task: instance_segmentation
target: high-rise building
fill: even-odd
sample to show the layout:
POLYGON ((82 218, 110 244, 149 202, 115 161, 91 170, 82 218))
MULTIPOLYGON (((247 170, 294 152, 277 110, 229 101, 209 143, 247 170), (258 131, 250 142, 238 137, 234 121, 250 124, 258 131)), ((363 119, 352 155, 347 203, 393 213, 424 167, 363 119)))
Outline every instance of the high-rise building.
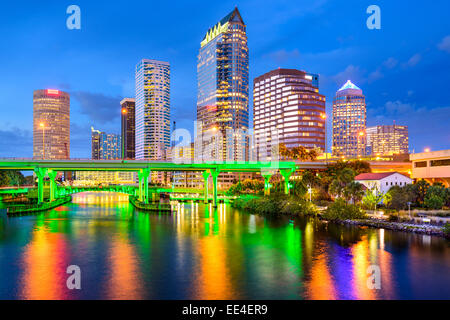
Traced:
POLYGON ((365 97, 361 89, 348 80, 337 92, 333 102, 333 142, 332 151, 334 156, 354 158, 365 156, 366 138, 366 108, 365 97))
POLYGON ((97 160, 114 160, 121 159, 121 136, 117 134, 108 134, 91 128, 92 134, 91 138, 92 144, 92 159, 97 160))
POLYGON ((137 64, 135 76, 136 84, 136 101, 135 124, 135 159, 158 160, 164 160, 166 157, 166 151, 170 146, 170 66, 168 62, 144 59, 137 64))
POLYGON ((121 127, 122 147, 123 155, 124 159, 135 159, 135 99, 130 98, 126 98, 121 101, 121 127))
POLYGON ((248 134, 249 120, 248 116, 249 64, 249 52, 247 44, 246 26, 237 8, 235 9, 207 31, 200 45, 197 68, 198 93, 197 100, 197 119, 195 157, 198 161, 224 161, 228 160, 235 161, 247 161, 249 156, 249 139, 248 134))
POLYGON ((68 93, 62 91, 50 89, 44 90, 35 90, 33 96, 33 159, 59 160, 70 158, 70 97, 68 93))
POLYGON ((366 128, 367 140, 367 153, 371 155, 378 156, 400 154, 407 154, 409 151, 409 145, 408 126, 405 126, 393 124, 394 125, 380 125, 366 128))
POLYGON ((272 152, 281 142, 289 148, 304 146, 304 148, 325 150, 325 109, 325 96, 319 93, 318 82, 318 76, 294 69, 275 69, 254 79, 253 96, 254 113, 253 117, 254 129, 254 151, 258 160, 263 161, 276 159, 272 157, 272 152))
POLYGON ((102 132, 98 130, 95 130, 92 126, 91 128, 91 158, 94 160, 100 160, 101 158, 100 152, 101 148, 101 136, 102 132))

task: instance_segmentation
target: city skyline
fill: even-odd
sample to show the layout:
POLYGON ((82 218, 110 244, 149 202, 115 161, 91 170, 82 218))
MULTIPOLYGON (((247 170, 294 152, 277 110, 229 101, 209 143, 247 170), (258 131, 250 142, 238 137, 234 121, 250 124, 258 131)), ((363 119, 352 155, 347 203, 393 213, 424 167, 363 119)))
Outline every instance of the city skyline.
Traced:
MULTIPOLYGON (((305 41, 290 41, 267 47, 270 41, 264 44, 260 38, 255 45, 249 34, 250 53, 257 52, 254 59, 250 57, 250 80, 276 67, 291 67, 302 70, 310 70, 321 74, 321 86, 327 99, 327 112, 330 116, 331 89, 335 91, 349 78, 356 83, 365 91, 367 106, 367 126, 391 124, 394 119, 400 124, 409 126, 410 136, 410 149, 420 153, 426 146, 432 150, 448 148, 448 131, 440 121, 448 111, 448 93, 442 89, 448 76, 436 69, 437 62, 442 62, 440 69, 445 70, 448 56, 445 38, 446 33, 432 36, 434 43, 417 44, 414 50, 404 50, 405 44, 400 47, 402 53, 394 56, 392 52, 384 55, 379 68, 370 67, 371 62, 362 63, 358 55, 346 60, 347 67, 342 66, 340 71, 329 66, 315 67, 320 60, 332 62, 334 50, 327 51, 317 48, 317 42, 307 41, 310 36, 305 35, 305 41), (417 81, 416 73, 425 69, 425 81, 417 81), (398 95, 382 91, 391 87, 398 95), (321 51, 330 53, 326 59, 320 56, 321 51), (430 88, 434 88, 436 95, 429 95, 430 88), (316 51, 316 54, 303 54, 309 50, 316 51), (426 55, 432 60, 425 62, 426 55), (418 120, 426 122, 419 126, 418 120), (409 82, 409 90, 404 86, 409 82)), ((17 89, 9 90, 10 83, 14 83, 14 75, 11 81, 0 83, 5 93, 0 99, 0 105, 10 102, 9 94, 20 91, 20 96, 16 100, 19 117, 6 108, 2 108, 0 137, 3 142, 13 140, 17 142, 11 149, 0 145, 0 156, 31 156, 32 143, 30 117, 32 104, 27 87, 64 89, 70 93, 73 101, 71 130, 72 128, 71 151, 73 157, 89 157, 89 127, 101 125, 107 131, 120 131, 120 100, 127 96, 133 96, 134 87, 127 88, 126 82, 111 80, 111 73, 90 75, 84 84, 78 80, 80 73, 73 70, 80 64, 79 60, 69 62, 55 61, 51 65, 48 59, 55 58, 50 54, 43 58, 44 50, 36 55, 39 61, 48 61, 42 65, 51 68, 49 74, 44 77, 33 76, 17 89), (106 110, 115 111, 104 114, 106 110), (115 82, 121 85, 110 85, 115 82)), ((180 90, 180 75, 183 68, 195 68, 195 52, 183 53, 183 65, 176 58, 178 54, 161 52, 177 42, 177 37, 165 36, 164 45, 157 50, 138 50, 139 59, 147 57, 168 61, 174 65, 174 80, 172 118, 177 120, 178 127, 192 130, 195 108, 195 90, 180 90), (194 103, 181 102, 180 95, 189 95, 186 101, 190 100, 194 103)), ((196 15, 197 21, 201 21, 201 28, 197 22, 190 28, 195 30, 189 41, 182 41, 189 47, 196 47, 202 38, 200 34, 210 27, 211 21, 218 20, 235 5, 226 4, 216 7, 212 6, 203 13, 196 15)), ((361 35, 368 38, 386 36, 385 29, 392 27, 389 7, 394 5, 382 4, 386 25, 379 32, 365 29, 364 5, 360 9, 360 30, 353 36, 361 42, 361 35)), ((332 5, 325 1, 324 3, 308 9, 306 14, 298 14, 298 22, 293 13, 287 23, 298 24, 328 12, 332 5)), ((238 3, 239 10, 245 14, 250 35, 264 26, 249 8, 249 2, 238 3)), ((65 29, 60 31, 66 37, 80 41, 85 31, 92 40, 91 32, 102 32, 86 23, 77 35, 65 29)), ((108 64, 108 69, 113 69, 116 76, 133 79, 133 72, 122 72, 123 65, 113 68, 108 64)), ((282 27, 278 18, 268 22, 269 26, 282 27)), ((101 57, 86 64, 99 71, 94 64, 101 62, 101 57)), ((195 78, 188 81, 183 81, 184 86, 195 87, 195 78)), ((327 122, 328 136, 328 146, 330 146, 330 117, 327 122)), ((118 43, 124 44, 137 39, 126 40, 119 36, 118 43)), ((90 4, 81 2, 80 6, 89 12, 90 4)), ((135 62, 130 63, 127 55, 127 70, 131 69, 135 62)), ((174 14, 179 24, 185 18, 174 14)), ((278 32, 283 39, 290 31, 278 32)), ((28 29, 24 26, 16 31, 20 34, 28 29)), ((56 16, 56 7, 47 14, 56 16)), ((107 46, 111 42, 102 42, 100 48, 107 46)), ((352 9, 348 14, 357 15, 356 9, 352 9)), ((165 13, 165 17, 170 20, 172 13, 165 13)), ((414 7, 410 15, 419 14, 414 7)), ((399 34, 401 28, 397 25, 394 29, 399 34)), ((174 35, 172 30, 163 30, 170 35, 174 35)), ((355 42, 348 39, 340 39, 344 42, 355 42)), ((250 114, 253 108, 250 97, 250 114)), ((9 66, 4 67, 8 75, 9 66)), ((318 26, 307 24, 314 29, 318 26)), ((346 51, 342 47, 335 50, 346 51)))

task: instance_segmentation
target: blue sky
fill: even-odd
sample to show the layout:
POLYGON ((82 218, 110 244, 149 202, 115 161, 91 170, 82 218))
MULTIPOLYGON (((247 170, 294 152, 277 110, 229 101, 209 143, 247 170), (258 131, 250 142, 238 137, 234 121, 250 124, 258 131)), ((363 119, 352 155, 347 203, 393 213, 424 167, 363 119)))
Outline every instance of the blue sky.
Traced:
MULTIPOLYGON (((345 1, 326 0, 264 1, 259 0, 239 1, 120 1, 18 1, 2 3, 0 13, 0 33, 3 37, 0 57, 0 157, 32 157, 32 96, 35 89, 53 88, 68 91, 71 95, 71 158, 90 158, 90 126, 109 132, 120 132, 120 99, 134 96, 134 66, 143 57, 171 62, 171 97, 172 119, 177 121, 177 127, 192 130, 196 112, 196 61, 200 42, 208 29, 237 5, 246 23, 250 53, 250 79, 279 67, 294 68, 320 74, 320 92, 326 95, 329 113, 335 91, 349 78, 363 90, 367 101, 368 125, 397 123, 408 125, 410 132, 410 148, 418 152, 429 146, 432 150, 450 149, 450 21, 448 17, 450 2, 446 0, 414 1, 349 0, 345 1), (68 30, 66 26, 66 7, 75 3, 81 8, 82 30, 68 30), (369 30, 366 26, 366 7, 376 3, 381 9, 381 30, 369 30)), ((331 133, 331 116, 328 127, 331 133)))

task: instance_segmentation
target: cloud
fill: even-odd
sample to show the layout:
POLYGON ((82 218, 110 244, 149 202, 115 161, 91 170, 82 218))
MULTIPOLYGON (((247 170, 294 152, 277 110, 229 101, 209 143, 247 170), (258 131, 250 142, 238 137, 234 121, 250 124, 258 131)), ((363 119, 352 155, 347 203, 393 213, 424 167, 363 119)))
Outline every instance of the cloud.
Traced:
POLYGON ((31 131, 26 130, 22 130, 16 127, 5 129, 0 129, 0 157, 18 157, 31 158, 33 155, 33 139, 31 131))
POLYGON ((362 71, 359 66, 349 65, 345 70, 339 73, 332 77, 333 81, 339 86, 342 86, 347 80, 351 80, 357 86, 362 84, 366 82, 364 75, 366 73, 363 69, 362 71))
POLYGON ((412 109, 414 109, 412 105, 407 103, 401 103, 403 102, 397 100, 393 102, 391 101, 386 102, 385 107, 385 109, 389 115, 394 115, 403 114, 415 111, 412 109))
POLYGON ((450 53, 450 35, 449 35, 445 37, 444 37, 440 43, 439 42, 438 47, 439 49, 448 53, 450 53))
POLYGON ((283 63, 291 59, 299 58, 300 57, 300 53, 297 48, 291 51, 288 51, 284 49, 282 49, 271 53, 266 56, 278 63, 283 63))
POLYGON ((373 82, 384 77, 384 74, 379 70, 381 69, 377 69, 377 70, 369 74, 369 75, 368 79, 369 83, 373 82))
POLYGON ((79 91, 70 93, 72 97, 79 101, 81 109, 81 113, 89 116, 92 120, 102 124, 113 121, 120 116, 120 104, 121 98, 108 96, 100 93, 94 93, 82 91, 79 91))
POLYGON ((442 120, 447 118, 450 113, 450 106, 446 107, 440 107, 431 109, 424 107, 418 107, 412 104, 402 102, 403 101, 389 101, 382 107, 378 109, 368 109, 368 126, 384 124, 391 124, 395 120, 397 125, 407 125, 409 131, 410 149, 421 150, 426 146, 436 150, 445 149, 449 149, 450 145, 450 133, 447 122, 442 120))
POLYGON ((389 58, 385 61, 383 63, 384 66, 389 69, 392 69, 397 66, 398 62, 399 61, 392 57, 389 58))
POLYGON ((418 54, 414 54, 407 62, 402 65, 405 67, 413 67, 417 65, 420 62, 422 58, 421 54, 417 53, 418 54))

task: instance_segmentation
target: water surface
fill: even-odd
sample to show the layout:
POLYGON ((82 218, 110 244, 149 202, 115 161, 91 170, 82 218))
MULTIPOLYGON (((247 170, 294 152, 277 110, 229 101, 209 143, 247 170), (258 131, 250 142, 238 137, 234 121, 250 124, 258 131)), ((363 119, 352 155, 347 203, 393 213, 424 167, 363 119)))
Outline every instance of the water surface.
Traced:
POLYGON ((111 193, 82 193, 74 196, 74 202, 37 216, 7 217, 4 213, 0 217, 0 299, 437 299, 450 299, 450 242, 438 237, 322 223, 310 218, 291 221, 287 218, 270 219, 238 211, 223 204, 216 210, 201 204, 180 204, 172 215, 139 212, 129 205, 126 195, 111 193), (81 290, 68 290, 66 284, 68 276, 66 270, 69 265, 78 265, 81 269, 81 290), (381 290, 370 290, 367 285, 367 268, 375 264, 381 269, 381 290))

